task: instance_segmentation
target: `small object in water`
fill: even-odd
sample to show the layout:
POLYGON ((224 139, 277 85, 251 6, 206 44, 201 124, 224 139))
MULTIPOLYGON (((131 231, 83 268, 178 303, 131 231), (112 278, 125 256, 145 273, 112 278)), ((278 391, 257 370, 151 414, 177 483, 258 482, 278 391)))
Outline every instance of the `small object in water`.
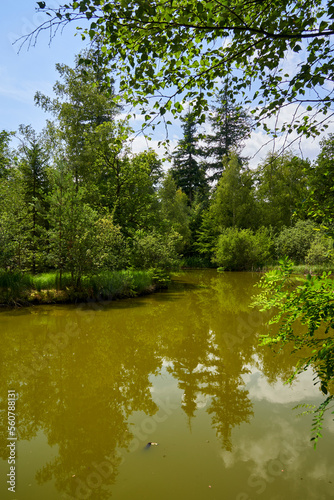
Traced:
POLYGON ((148 442, 146 446, 144 447, 147 449, 151 447, 152 446, 156 446, 159 444, 155 442, 148 442))

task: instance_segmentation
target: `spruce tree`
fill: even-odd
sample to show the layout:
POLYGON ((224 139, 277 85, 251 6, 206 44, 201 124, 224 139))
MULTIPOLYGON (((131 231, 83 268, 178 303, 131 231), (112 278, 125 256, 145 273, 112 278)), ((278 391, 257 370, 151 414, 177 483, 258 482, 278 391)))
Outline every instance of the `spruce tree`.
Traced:
POLYGON ((30 269, 34 274, 44 267, 46 241, 44 232, 47 228, 46 212, 47 210, 46 195, 48 191, 48 179, 47 172, 48 158, 42 143, 42 137, 35 132, 31 126, 26 126, 20 125, 20 132, 22 136, 21 143, 18 149, 19 157, 19 162, 18 169, 21 175, 24 197, 28 212, 28 227, 26 228, 30 235, 29 239, 30 243, 27 256, 30 269))
POLYGON ((206 171, 204 163, 200 160, 204 156, 204 152, 199 143, 199 138, 197 132, 197 125, 194 112, 189 111, 183 119, 181 117, 183 133, 183 138, 179 141, 176 149, 173 155, 173 166, 171 170, 172 175, 177 185, 188 197, 191 204, 194 199, 196 194, 201 198, 208 194, 208 184, 206 178, 206 171))
POLYGON ((208 178, 212 181, 218 181, 224 169, 224 159, 233 151, 239 155, 243 146, 243 141, 250 136, 251 128, 251 121, 245 110, 235 104, 228 95, 228 82, 219 94, 217 101, 217 106, 213 107, 213 111, 209 117, 209 122, 212 129, 212 133, 206 135, 206 155, 209 159, 207 163, 207 167, 211 174, 208 178))

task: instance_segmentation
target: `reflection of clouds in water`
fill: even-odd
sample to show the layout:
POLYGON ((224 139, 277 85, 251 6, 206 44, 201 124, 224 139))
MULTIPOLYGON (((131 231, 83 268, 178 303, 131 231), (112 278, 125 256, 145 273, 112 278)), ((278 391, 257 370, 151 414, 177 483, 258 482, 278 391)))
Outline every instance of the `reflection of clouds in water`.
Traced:
POLYGON ((280 404, 297 402, 305 400, 309 400, 310 403, 315 404, 321 396, 317 387, 313 385, 313 375, 311 371, 301 373, 295 381, 291 384, 285 384, 281 381, 277 381, 273 384, 269 384, 266 378, 257 370, 252 369, 252 374, 246 373, 242 377, 248 389, 250 398, 255 401, 264 400, 274 403, 280 403, 280 404))
MULTIPOLYGON (((301 478, 307 482, 307 500, 317 500, 325 498, 318 488, 331 490, 330 481, 334 473, 334 464, 328 462, 328 456, 314 456, 314 451, 309 440, 309 435, 305 436, 304 431, 288 423, 280 417, 276 417, 273 421, 274 425, 263 428, 263 434, 259 437, 235 438, 231 453, 225 450, 219 453, 226 469, 240 466, 241 461, 245 463, 249 474, 242 487, 247 494, 261 494, 267 489, 267 498, 273 499, 277 497, 272 495, 272 488, 275 488, 275 481, 288 481, 292 498, 300 498, 294 496, 299 491, 301 478), (308 480, 318 480, 316 483, 308 480)), ((253 498, 252 495, 243 498, 253 498)), ((282 498, 279 493, 278 499, 282 498)))
POLYGON ((258 477, 267 480, 271 470, 269 466, 270 462, 273 467, 273 461, 278 461, 284 466, 288 466, 289 474, 293 472, 298 468, 302 467, 303 457, 300 452, 305 442, 305 437, 300 433, 296 432, 296 428, 277 416, 267 430, 263 429, 264 434, 260 437, 253 437, 249 436, 246 440, 235 440, 232 452, 222 451, 221 456, 224 463, 225 467, 231 467, 235 465, 239 462, 247 462, 251 464, 251 472, 258 477))
MULTIPOLYGON (((206 408, 210 400, 210 397, 202 394, 198 394, 195 399, 194 402, 196 406, 196 409, 201 409, 206 408)), ((186 398, 185 394, 183 394, 182 399, 182 404, 185 402, 186 398)))
POLYGON ((164 359, 163 358, 162 365, 164 367, 173 367, 174 362, 170 360, 164 359))
MULTIPOLYGON (((326 463, 323 461, 319 461, 314 464, 314 467, 312 471, 310 471, 309 476, 310 478, 318 480, 325 480, 328 478, 333 478, 334 476, 334 464, 330 464, 326 463)), ((333 495, 334 497, 334 493, 333 491, 333 495)))

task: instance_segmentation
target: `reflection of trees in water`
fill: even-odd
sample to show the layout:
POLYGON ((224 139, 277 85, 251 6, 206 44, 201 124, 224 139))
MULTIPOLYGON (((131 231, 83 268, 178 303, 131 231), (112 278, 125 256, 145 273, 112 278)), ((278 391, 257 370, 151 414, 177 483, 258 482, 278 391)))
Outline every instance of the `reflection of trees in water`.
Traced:
MULTIPOLYGON (((43 356, 46 362, 27 379, 27 384, 20 387, 20 377, 13 377, 12 367, 19 365, 21 353, 18 344, 18 353, 8 351, 8 376, 2 378, 6 387, 19 388, 18 413, 18 436, 20 440, 33 438, 41 429, 46 434, 49 446, 58 445, 58 456, 39 471, 36 479, 41 484, 54 478, 57 490, 74 496, 79 484, 85 484, 86 479, 94 470, 94 464, 101 464, 107 456, 113 470, 98 488, 98 499, 109 498, 108 486, 114 482, 120 459, 116 454, 117 449, 128 447, 133 436, 128 428, 127 419, 133 411, 142 411, 153 416, 159 409, 151 399, 149 376, 158 372, 162 364, 161 358, 156 350, 154 337, 143 338, 136 328, 136 322, 129 318, 125 329, 112 324, 106 314, 95 323, 89 315, 77 315, 80 335, 70 341, 66 348, 43 356)), ((71 319, 75 311, 70 314, 50 319, 47 329, 38 315, 28 328, 36 334, 28 337, 23 349, 25 366, 30 367, 35 363, 32 351, 43 353, 49 340, 47 333, 51 331, 64 331, 67 318, 71 319)), ((5 343, 10 344, 10 330, 5 343)))
POLYGON ((248 396, 248 391, 243 387, 244 383, 241 375, 247 373, 241 356, 236 356, 232 357, 229 352, 225 350, 222 352, 219 346, 212 341, 209 347, 207 378, 206 384, 203 389, 203 393, 211 397, 211 403, 207 411, 212 417, 212 424, 215 429, 217 435, 221 440, 223 449, 230 451, 232 449, 231 434, 233 427, 250 421, 250 417, 253 415, 252 408, 252 404, 248 396))
MULTIPOLYGON (((208 273, 201 287, 195 281, 185 294, 179 284, 177 291, 137 301, 126 301, 110 306, 40 308, 27 310, 15 316, 15 322, 6 313, 1 317, 4 327, 2 337, 1 389, 4 395, 9 387, 17 389, 20 396, 18 401, 19 439, 32 439, 41 430, 45 432, 49 445, 58 445, 58 456, 37 472, 37 481, 41 484, 54 478, 57 490, 73 496, 78 487, 107 456, 113 470, 93 494, 100 500, 111 497, 109 487, 116 479, 120 460, 116 450, 128 448, 133 437, 127 422, 132 412, 141 411, 153 416, 159 409, 152 400, 150 376, 160 372, 163 358, 173 362, 168 371, 177 379, 183 394, 181 406, 191 422, 201 399, 209 401, 208 413, 225 450, 232 449, 232 428, 249 421, 253 410, 242 378, 247 366, 254 363, 254 354, 260 360, 264 372, 273 380, 282 372, 282 362, 291 371, 291 357, 285 357, 278 363, 267 350, 257 348, 258 334, 263 332, 263 319, 246 308, 253 291, 250 285, 253 278, 244 273, 244 282, 232 274, 217 275, 208 273), (53 351, 44 353, 51 336, 65 331, 69 324, 75 324, 78 334, 68 339, 68 344, 53 351), (22 369, 19 375, 14 369, 21 363, 34 370, 25 379, 22 369), (33 352, 40 354, 37 362, 33 352)), ((7 458, 6 444, 3 439, 1 450, 3 458, 7 458)))
POLYGON ((186 338, 179 348, 179 355, 173 362, 173 366, 168 369, 179 382, 177 386, 185 392, 182 401, 182 408, 189 418, 189 425, 191 425, 191 420, 195 415, 198 398, 202 395, 207 400, 211 400, 207 411, 212 417, 212 424, 216 431, 217 435, 221 440, 223 449, 231 450, 232 446, 231 439, 232 428, 250 420, 252 404, 248 397, 248 391, 242 388, 243 382, 241 375, 247 372, 241 358, 231 357, 229 352, 225 351, 225 356, 214 342, 214 335, 206 337, 206 345, 197 342, 194 334, 186 338))
POLYGON ((206 287, 199 288, 188 294, 182 305, 182 316, 178 336, 169 339, 168 357, 174 364, 169 370, 179 382, 178 387, 184 391, 182 402, 182 407, 189 419, 189 425, 195 414, 198 399, 201 395, 211 401, 208 412, 212 417, 212 424, 222 441, 223 448, 231 449, 231 432, 233 427, 249 420, 252 413, 252 405, 248 397, 248 391, 241 387, 244 383, 241 377, 245 372, 244 366, 250 361, 253 353, 255 335, 248 335, 248 342, 244 342, 237 330, 239 324, 236 319, 247 309, 243 294, 237 299, 237 288, 232 275, 228 275, 228 279, 224 280, 220 277, 210 277, 206 287))

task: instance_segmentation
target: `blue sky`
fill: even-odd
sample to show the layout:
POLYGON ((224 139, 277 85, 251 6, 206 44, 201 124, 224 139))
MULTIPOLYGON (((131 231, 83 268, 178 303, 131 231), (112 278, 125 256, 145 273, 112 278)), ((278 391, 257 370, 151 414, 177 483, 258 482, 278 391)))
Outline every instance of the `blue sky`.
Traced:
MULTIPOLYGON (((31 46, 27 51, 27 45, 22 47, 18 54, 19 44, 11 45, 14 41, 32 31, 44 21, 47 17, 41 13, 36 12, 37 0, 7 0, 2 2, 2 15, 0 19, 0 48, 1 52, 0 65, 0 130, 16 131, 20 124, 31 125, 36 131, 40 131, 43 127, 47 118, 52 118, 34 105, 34 95, 38 90, 47 95, 52 95, 52 88, 59 75, 55 69, 55 63, 63 63, 73 66, 75 55, 86 47, 79 34, 75 36, 76 28, 74 24, 66 26, 63 32, 56 35, 49 45, 49 33, 45 32, 40 35, 35 46, 31 46)), ((262 130, 257 129, 247 143, 243 155, 252 158, 249 165, 254 168, 273 147, 272 142, 266 145, 268 138, 262 130)), ((320 151, 319 140, 304 139, 300 144, 301 150, 295 146, 295 153, 314 159, 320 151)), ((175 124, 170 131, 169 135, 172 149, 176 144, 181 135, 180 125, 175 124)), ((158 148, 158 141, 164 138, 164 131, 161 127, 157 134, 149 144, 163 155, 163 150, 158 148)), ((147 148, 147 143, 143 137, 139 135, 134 142, 133 150, 137 152, 147 148)), ((48 0, 48 5, 55 7, 62 3, 61 0, 48 0)), ((299 63, 294 58, 285 62, 290 66, 299 63)), ((334 132, 332 125, 327 133, 334 132)), ((140 120, 134 126, 140 128, 140 120)))
MULTIPOLYGON (((46 119, 53 117, 36 106, 34 102, 34 94, 39 91, 49 96, 53 94, 53 86, 59 77, 55 67, 56 63, 63 63, 73 67, 75 56, 87 46, 82 40, 74 24, 67 25, 63 31, 57 33, 50 45, 49 32, 46 31, 39 36, 35 45, 29 47, 26 43, 20 50, 20 42, 12 44, 21 37, 33 31, 48 17, 44 14, 36 11, 37 4, 36 0, 13 0, 3 2, 0 24, 0 130, 17 131, 20 124, 31 125, 39 133, 45 125, 46 119)), ((149 143, 141 136, 136 138, 133 145, 134 152, 141 151, 149 146, 163 154, 164 150, 158 147, 158 142, 166 137, 162 127, 155 139, 149 143)), ((62 4, 61 0, 48 0, 47 4, 52 7, 56 7, 62 4)), ((180 126, 176 126, 172 135, 175 145, 180 131, 180 126)), ((131 124, 137 131, 141 126, 141 121, 137 120, 131 124)))
MULTIPOLYGON (((58 77, 55 67, 57 61, 72 66, 74 61, 74 56, 84 48, 84 44, 81 40, 80 35, 75 36, 75 25, 66 27, 62 34, 58 33, 49 47, 49 35, 45 32, 39 38, 36 45, 27 50, 27 46, 23 46, 18 55, 19 43, 12 45, 15 40, 36 28, 46 17, 36 11, 37 4, 35 0, 11 0, 2 2, 2 13, 0 21, 0 129, 17 131, 19 124, 32 125, 38 132, 42 129, 48 116, 34 104, 34 94, 39 91, 51 96, 53 86, 58 77)), ((50 4, 59 5, 58 0, 50 0, 50 4)))

